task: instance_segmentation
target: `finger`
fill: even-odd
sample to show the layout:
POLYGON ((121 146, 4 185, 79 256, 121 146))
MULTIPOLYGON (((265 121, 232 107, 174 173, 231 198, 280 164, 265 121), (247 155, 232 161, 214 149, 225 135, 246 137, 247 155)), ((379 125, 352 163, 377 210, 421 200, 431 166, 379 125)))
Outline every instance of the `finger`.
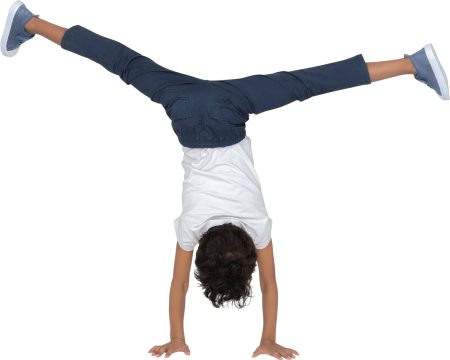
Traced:
POLYGON ((155 346, 153 347, 148 351, 150 352, 154 352, 158 350, 159 346, 155 346))
POLYGON ((285 351, 283 355, 286 358, 291 359, 295 359, 295 356, 293 352, 291 351, 285 351))
POLYGON ((260 355, 261 353, 262 355, 262 351, 258 349, 256 350, 255 350, 252 356, 252 357, 256 357, 260 355))
POLYGON ((282 358, 279 352, 276 352, 271 355, 280 360, 282 360, 282 358))
POLYGON ((157 353, 157 357, 159 357, 163 354, 165 353, 166 349, 165 347, 161 347, 158 351, 157 353))
POLYGON ((286 349, 297 355, 299 355, 299 354, 296 350, 289 348, 286 349))

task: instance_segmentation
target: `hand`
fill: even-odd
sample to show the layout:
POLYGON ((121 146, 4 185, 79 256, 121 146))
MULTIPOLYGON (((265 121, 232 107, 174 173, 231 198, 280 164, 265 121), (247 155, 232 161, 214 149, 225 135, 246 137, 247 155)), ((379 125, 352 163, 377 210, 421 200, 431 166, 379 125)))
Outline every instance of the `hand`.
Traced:
POLYGON ((166 353, 165 357, 167 358, 168 357, 172 354, 176 352, 183 352, 187 355, 190 355, 190 351, 189 348, 183 339, 174 338, 174 339, 167 343, 166 344, 152 347, 148 352, 153 354, 151 355, 159 357, 163 354, 166 353))
POLYGON ((281 360, 282 358, 289 359, 294 359, 295 355, 293 354, 300 355, 296 350, 284 347, 278 344, 273 341, 263 341, 258 347, 253 354, 252 357, 255 357, 262 354, 266 354, 274 357, 281 360))

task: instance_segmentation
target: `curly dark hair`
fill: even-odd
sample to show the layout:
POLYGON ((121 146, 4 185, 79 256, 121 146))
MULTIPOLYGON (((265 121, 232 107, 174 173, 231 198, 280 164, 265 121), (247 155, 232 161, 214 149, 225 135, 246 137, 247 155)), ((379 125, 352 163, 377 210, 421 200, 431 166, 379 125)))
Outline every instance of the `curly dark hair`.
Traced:
POLYGON ((224 307, 224 302, 232 302, 238 309, 243 308, 246 304, 247 299, 252 297, 252 289, 250 284, 252 279, 252 274, 255 270, 257 257, 255 245, 251 237, 244 229, 230 223, 226 223, 221 225, 211 227, 201 236, 196 254, 194 277, 199 280, 205 296, 211 301, 213 306, 217 308, 224 307))

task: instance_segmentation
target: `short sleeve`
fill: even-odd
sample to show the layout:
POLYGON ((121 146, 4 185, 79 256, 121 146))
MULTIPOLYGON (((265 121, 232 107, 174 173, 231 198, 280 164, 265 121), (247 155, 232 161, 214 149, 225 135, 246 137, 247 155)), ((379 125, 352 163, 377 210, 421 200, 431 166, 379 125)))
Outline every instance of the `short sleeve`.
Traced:
POLYGON ((252 238, 254 242, 256 249, 262 249, 266 247, 271 240, 272 224, 272 219, 268 216, 257 219, 240 219, 240 221, 247 232, 252 238))
POLYGON ((186 251, 193 251, 198 242, 199 241, 196 241, 193 233, 189 229, 189 227, 185 226, 184 222, 181 216, 174 220, 174 226, 178 244, 179 244, 182 249, 186 251))

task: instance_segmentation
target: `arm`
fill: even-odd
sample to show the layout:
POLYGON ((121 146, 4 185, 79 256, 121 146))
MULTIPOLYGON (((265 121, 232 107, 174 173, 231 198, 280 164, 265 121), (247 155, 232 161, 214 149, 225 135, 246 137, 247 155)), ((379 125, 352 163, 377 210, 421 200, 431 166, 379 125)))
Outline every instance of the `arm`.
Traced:
POLYGON ((276 280, 272 241, 270 241, 268 245, 263 249, 257 249, 257 258, 259 271, 260 285, 262 295, 263 317, 263 329, 261 339, 261 343, 264 341, 276 341, 276 327, 278 303, 278 292, 276 280))
POLYGON ((193 251, 186 251, 181 248, 177 241, 174 265, 173 276, 170 289, 169 302, 170 334, 170 341, 163 345, 155 346, 148 351, 154 355, 160 356, 166 353, 166 357, 170 356, 173 352, 183 351, 186 355, 190 355, 189 347, 186 345, 183 325, 185 306, 185 299, 189 284, 190 267, 191 267, 193 251))
POLYGON ((193 251, 182 250, 177 241, 176 247, 176 251, 173 274, 170 291, 169 300, 170 335, 170 339, 176 338, 181 339, 185 339, 183 324, 185 305, 185 299, 189 284, 189 277, 192 260, 193 251))
POLYGON ((284 347, 276 343, 276 329, 278 302, 278 292, 275 273, 275 266, 274 261, 272 239, 264 249, 257 249, 257 258, 259 270, 260 284, 262 295, 263 317, 263 329, 260 344, 253 354, 253 357, 263 354, 270 355, 278 359, 285 358, 295 358, 295 354, 299 355, 296 350, 284 347))

